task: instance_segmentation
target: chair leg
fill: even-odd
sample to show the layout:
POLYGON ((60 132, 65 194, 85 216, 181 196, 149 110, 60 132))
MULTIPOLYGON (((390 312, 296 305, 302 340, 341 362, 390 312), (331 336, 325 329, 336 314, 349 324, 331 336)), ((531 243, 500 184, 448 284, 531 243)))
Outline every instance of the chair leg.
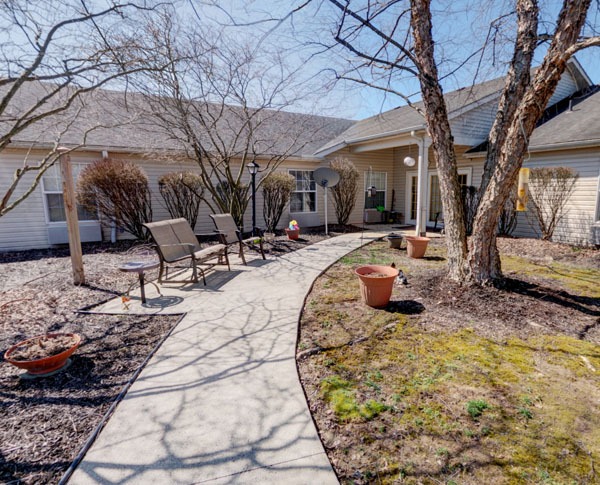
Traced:
POLYGON ((247 265, 243 249, 243 244, 241 241, 239 244, 239 255, 242 260, 243 264, 246 265, 247 265))
MULTIPOLYGON (((193 271, 192 278, 193 282, 197 283, 198 281, 197 268, 196 259, 192 257, 191 262, 192 260, 192 267, 193 271)), ((204 280, 204 284, 206 285, 206 283, 204 280)), ((204 274, 202 274, 203 276, 204 278, 204 274)))
POLYGON ((159 271, 158 282, 161 283, 163 282, 162 277, 164 270, 164 263, 162 259, 160 259, 159 262, 159 271))
POLYGON ((228 252, 227 247, 226 247, 223 252, 223 255, 226 263, 228 267, 228 271, 231 271, 230 266, 228 255, 228 252))

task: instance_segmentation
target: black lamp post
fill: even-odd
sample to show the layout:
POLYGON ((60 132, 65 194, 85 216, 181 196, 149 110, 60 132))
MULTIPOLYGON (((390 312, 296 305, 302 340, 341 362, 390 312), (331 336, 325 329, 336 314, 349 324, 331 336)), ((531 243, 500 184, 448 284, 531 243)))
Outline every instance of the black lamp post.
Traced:
POLYGON ((256 187, 255 183, 256 175, 260 167, 254 160, 247 165, 248 170, 252 178, 251 180, 252 186, 252 236, 255 237, 256 235, 256 187))

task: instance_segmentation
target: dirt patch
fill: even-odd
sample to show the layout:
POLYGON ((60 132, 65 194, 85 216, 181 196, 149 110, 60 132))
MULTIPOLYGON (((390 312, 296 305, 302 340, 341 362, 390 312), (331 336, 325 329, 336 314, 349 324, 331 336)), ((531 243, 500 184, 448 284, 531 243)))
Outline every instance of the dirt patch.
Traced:
POLYGON ((331 461, 343 483, 597 483, 600 454, 600 281, 598 251, 574 249, 541 241, 511 239, 501 241, 503 266, 508 277, 502 287, 466 288, 444 280, 445 248, 442 239, 433 239, 423 260, 407 259, 405 251, 390 249, 385 242, 374 243, 343 258, 316 281, 302 315, 298 355, 299 370, 312 413, 331 461), (402 273, 388 306, 380 310, 367 307, 360 301, 359 284, 352 270, 362 264, 394 264, 402 273))

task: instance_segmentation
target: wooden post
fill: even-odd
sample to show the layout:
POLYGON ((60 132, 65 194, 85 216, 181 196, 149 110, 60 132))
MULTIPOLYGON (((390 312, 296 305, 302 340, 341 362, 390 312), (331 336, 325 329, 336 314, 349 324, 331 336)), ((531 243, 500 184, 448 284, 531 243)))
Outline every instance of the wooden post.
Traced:
POLYGON ((73 273, 73 281, 75 285, 80 285, 85 283, 80 235, 78 221, 76 199, 70 157, 66 152, 66 148, 59 148, 60 158, 59 156, 62 181, 64 203, 68 233, 69 244, 73 273))

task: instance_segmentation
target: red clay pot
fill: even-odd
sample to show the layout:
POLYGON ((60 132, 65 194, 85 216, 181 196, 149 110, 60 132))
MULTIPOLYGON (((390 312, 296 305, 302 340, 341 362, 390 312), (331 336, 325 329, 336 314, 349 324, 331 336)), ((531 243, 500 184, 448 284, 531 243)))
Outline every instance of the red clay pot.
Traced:
POLYGON ((30 375, 43 375, 61 369, 66 363, 69 356, 73 354, 80 344, 82 339, 78 334, 70 333, 52 333, 31 338, 20 342, 14 345, 7 350, 4 356, 6 361, 18 367, 26 370, 30 375), (73 345, 68 349, 58 354, 43 358, 28 361, 14 360, 9 356, 18 348, 34 340, 41 338, 52 338, 58 336, 67 336, 72 337, 73 345))
POLYGON ((390 266, 374 265, 365 265, 357 268, 355 272, 359 278, 361 295, 365 304, 375 308, 381 308, 386 306, 389 302, 392 293, 394 282, 399 273, 399 270, 390 266))
POLYGON ((405 238, 407 242, 407 255, 412 258, 417 259, 423 258, 425 254, 430 238, 426 237, 418 236, 406 236, 405 238))
POLYGON ((287 228, 286 227, 285 231, 287 235, 288 239, 292 240, 296 240, 300 237, 299 236, 300 229, 291 230, 287 228))

